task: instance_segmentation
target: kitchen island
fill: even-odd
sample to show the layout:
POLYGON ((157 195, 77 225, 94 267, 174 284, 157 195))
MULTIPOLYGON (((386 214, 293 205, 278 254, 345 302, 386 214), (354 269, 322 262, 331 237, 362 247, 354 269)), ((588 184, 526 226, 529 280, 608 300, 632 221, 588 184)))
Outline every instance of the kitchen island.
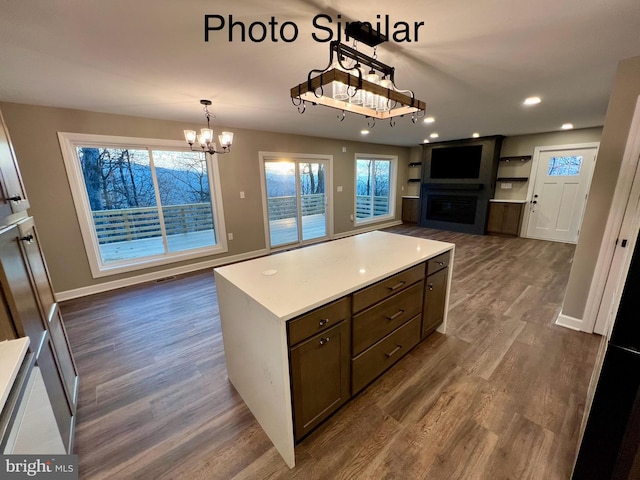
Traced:
POLYGON ((214 269, 215 275, 226 362, 230 380, 288 465, 295 466, 294 444, 387 369, 436 328, 444 334, 454 251, 454 244, 383 232, 375 231, 214 269))

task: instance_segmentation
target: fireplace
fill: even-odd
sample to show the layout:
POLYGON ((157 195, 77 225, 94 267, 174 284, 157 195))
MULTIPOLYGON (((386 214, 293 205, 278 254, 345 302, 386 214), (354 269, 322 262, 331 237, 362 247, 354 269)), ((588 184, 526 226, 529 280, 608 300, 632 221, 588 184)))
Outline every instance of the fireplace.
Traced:
POLYGON ((477 196, 447 195, 430 195, 427 196, 427 206, 426 217, 432 220, 465 224, 474 224, 475 220, 477 205, 477 196))
POLYGON ((493 195, 502 138, 501 136, 474 139, 442 142, 423 145, 422 180, 419 225, 426 227, 476 234, 484 234, 485 230, 489 201, 493 195))

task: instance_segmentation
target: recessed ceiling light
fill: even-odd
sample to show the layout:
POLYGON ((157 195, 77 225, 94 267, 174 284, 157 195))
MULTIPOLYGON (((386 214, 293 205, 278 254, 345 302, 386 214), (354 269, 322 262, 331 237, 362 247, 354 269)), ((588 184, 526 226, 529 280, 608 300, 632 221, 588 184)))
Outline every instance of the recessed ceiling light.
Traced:
POLYGON ((366 135, 370 133, 369 130, 364 129, 366 130, 361 130, 361 132, 360 132, 362 135, 366 135))
POLYGON ((434 132, 435 133, 431 133, 430 136, 430 138, 438 138, 439 136, 439 134, 434 132))
POLYGON ((429 139, 425 139, 424 138, 423 143, 430 143, 430 140, 429 139))
POLYGON ((423 122, 429 124, 433 123, 435 122, 435 118, 432 116, 424 118, 423 122))
POLYGON ((569 130, 574 128, 573 124, 571 123, 564 123, 561 127, 561 129, 565 130, 569 130))
POLYGON ((475 132, 472 134, 472 138, 479 138, 480 136, 481 135, 477 132, 475 132))
POLYGON ((524 105, 535 105, 541 103, 541 101, 540 97, 535 96, 533 97, 529 97, 524 100, 524 105))

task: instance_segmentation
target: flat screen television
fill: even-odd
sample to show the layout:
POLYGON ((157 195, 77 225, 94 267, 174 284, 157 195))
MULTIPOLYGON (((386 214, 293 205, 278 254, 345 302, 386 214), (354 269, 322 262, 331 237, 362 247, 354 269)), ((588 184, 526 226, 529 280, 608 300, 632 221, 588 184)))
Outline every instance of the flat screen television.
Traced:
POLYGON ((437 147, 432 149, 430 175, 430 179, 475 179, 479 178, 482 153, 482 145, 473 145, 469 146, 449 147, 437 147))

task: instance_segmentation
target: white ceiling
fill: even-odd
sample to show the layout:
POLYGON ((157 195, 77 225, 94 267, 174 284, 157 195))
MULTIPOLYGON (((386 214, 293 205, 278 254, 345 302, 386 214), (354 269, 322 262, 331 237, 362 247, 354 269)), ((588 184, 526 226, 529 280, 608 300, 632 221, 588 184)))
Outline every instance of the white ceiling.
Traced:
MULTIPOLYGON (((301 116, 288 98, 290 88, 306 80, 309 70, 327 66, 330 45, 313 40, 312 34, 326 36, 326 31, 313 27, 312 19, 322 13, 336 21, 376 21, 376 15, 390 15, 390 22, 423 22, 417 42, 388 42, 378 47, 377 59, 396 67, 397 87, 411 90, 427 104, 427 114, 436 117, 434 125, 412 124, 409 118, 398 119, 395 127, 379 120, 365 141, 401 145, 416 145, 434 131, 444 140, 470 137, 472 133, 512 135, 557 130, 563 122, 572 122, 576 128, 602 126, 618 61, 640 54, 640 2, 634 0, 405 0, 388 1, 276 0, 164 0, 1 0, 0 5, 0 100, 5 101, 192 122, 199 128, 205 121, 198 101, 202 98, 212 99, 216 125, 356 140, 361 140, 360 129, 367 127, 364 117, 348 113, 344 123, 337 120, 338 111, 321 106, 311 107, 301 116), (208 44, 204 40, 204 14, 219 15, 250 25, 253 21, 268 24, 272 16, 279 26, 288 21, 299 27, 296 41, 241 42, 238 26, 230 43, 228 28, 212 33, 208 44), (523 107, 522 100, 531 95, 539 95, 544 101, 535 107, 523 107)), ((370 48, 361 44, 359 50, 371 55, 370 48)))

